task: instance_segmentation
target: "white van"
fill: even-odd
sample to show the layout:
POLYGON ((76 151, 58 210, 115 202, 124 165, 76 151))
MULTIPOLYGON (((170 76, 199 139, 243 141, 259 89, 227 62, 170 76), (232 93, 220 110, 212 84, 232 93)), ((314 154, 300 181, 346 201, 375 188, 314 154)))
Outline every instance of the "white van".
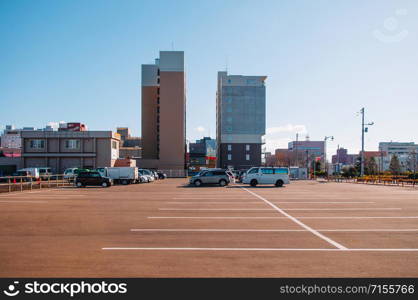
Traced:
POLYGON ((258 184, 273 184, 278 187, 282 186, 290 183, 289 178, 289 169, 284 167, 253 167, 246 172, 242 179, 242 183, 246 184, 250 184, 251 186, 255 186, 258 184))

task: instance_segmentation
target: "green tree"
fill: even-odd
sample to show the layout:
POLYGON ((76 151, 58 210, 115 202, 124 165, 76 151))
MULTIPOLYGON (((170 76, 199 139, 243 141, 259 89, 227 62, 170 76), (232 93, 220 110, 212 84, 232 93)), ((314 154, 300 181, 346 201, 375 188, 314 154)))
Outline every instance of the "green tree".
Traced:
POLYGON ((366 166, 368 167, 364 169, 367 169, 367 173, 365 174, 371 175, 375 175, 377 173, 378 169, 377 163, 375 157, 372 157, 366 161, 366 166))
POLYGON ((410 152, 408 156, 407 163, 408 170, 411 172, 416 173, 418 169, 418 153, 414 150, 410 152))
POLYGON ((401 167, 399 159, 397 155, 395 154, 393 154, 391 158, 390 165, 389 164, 389 169, 393 175, 399 175, 401 171, 401 167))
POLYGON ((342 169, 342 176, 345 177, 353 177, 357 176, 358 173, 357 172, 356 168, 353 166, 344 166, 342 169))

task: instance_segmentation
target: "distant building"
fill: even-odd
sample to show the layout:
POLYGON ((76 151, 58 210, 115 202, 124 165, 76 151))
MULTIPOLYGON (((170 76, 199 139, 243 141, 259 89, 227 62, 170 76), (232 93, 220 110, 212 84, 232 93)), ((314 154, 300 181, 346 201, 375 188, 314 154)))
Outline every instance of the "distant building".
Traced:
POLYGON ((1 147, 4 148, 21 148, 21 133, 22 129, 17 129, 12 125, 7 125, 1 137, 1 147))
POLYGON ((142 156, 142 139, 139 137, 135 137, 131 136, 130 129, 126 127, 118 127, 117 129, 117 133, 119 134, 121 139, 120 144, 119 154, 120 158, 141 158, 142 156))
POLYGON ((394 154, 398 157, 401 167, 402 172, 410 171, 411 169, 410 162, 413 155, 418 155, 418 145, 413 142, 379 142, 379 151, 383 152, 388 154, 380 159, 382 159, 382 167, 385 171, 389 170, 390 162, 394 154))
POLYGON ((357 159, 359 156, 359 154, 348 154, 348 150, 344 148, 338 148, 336 154, 332 156, 332 164, 341 164, 342 166, 349 165, 353 165, 356 163, 357 159))
POLYGON ((262 165, 262 152, 263 136, 265 135, 266 121, 266 91, 265 84, 266 76, 254 76, 228 75, 227 72, 218 72, 218 77, 216 101, 217 139, 218 144, 217 153, 217 166, 222 168, 249 169, 250 167, 262 165))
POLYGON ((196 141, 196 143, 189 143, 189 169, 192 171, 198 171, 202 168, 212 168, 216 166, 216 140, 209 137, 203 137, 205 138, 196 141))
POLYGON ((184 51, 160 51, 160 57, 156 59, 154 64, 146 64, 142 65, 142 88, 141 92, 142 100, 142 158, 138 164, 142 167, 167 170, 176 170, 176 174, 180 174, 185 175, 186 159, 186 128, 185 124, 186 120, 185 115, 186 101, 185 86, 184 55, 184 51))
POLYGON ((22 167, 50 167, 54 173, 63 173, 65 169, 74 167, 83 168, 112 167, 119 156, 119 143, 120 139, 118 134, 112 133, 112 131, 21 131, 22 141, 22 167))

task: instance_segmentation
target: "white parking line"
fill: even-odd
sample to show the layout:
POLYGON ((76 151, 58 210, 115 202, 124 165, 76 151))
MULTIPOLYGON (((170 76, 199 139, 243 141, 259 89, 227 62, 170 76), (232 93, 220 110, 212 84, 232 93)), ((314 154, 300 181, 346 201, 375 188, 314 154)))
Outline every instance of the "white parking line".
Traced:
POLYGON ((0 203, 11 203, 15 204, 24 203, 47 203, 47 201, 38 200, 40 201, 32 200, 34 201, 28 200, 0 200, 0 203))
MULTIPOLYGON (((164 211, 275 211, 275 209, 251 208, 159 208, 159 210, 164 211)), ((288 208, 283 208, 282 211, 355 211, 359 210, 361 211, 368 210, 370 211, 375 210, 379 211, 380 210, 401 210, 401 208, 288 208)))
MULTIPOLYGON (((180 199, 187 200, 196 200, 203 199, 201 200, 210 199, 219 200, 219 197, 205 197, 196 196, 192 197, 175 197, 171 199, 178 200, 182 200, 180 199)), ((249 197, 229 197, 225 199, 234 200, 232 199, 242 200, 244 199, 253 200, 253 198, 249 197)))
MULTIPOLYGON (((151 229, 147 228, 145 229, 130 229, 130 231, 135 232, 309 232, 304 229, 151 229)), ((316 229, 317 231, 324 232, 418 232, 418 229, 316 229)))
MULTIPOLYGON (((200 201, 201 202, 195 201, 183 201, 179 202, 165 202, 168 204, 220 204, 264 204, 258 201, 250 202, 229 201, 216 202, 212 202, 200 201)), ((324 201, 318 202, 277 202, 271 201, 272 203, 279 204, 372 204, 376 202, 328 202, 324 201)))
POLYGON ((349 251, 358 252, 364 251, 365 252, 375 252, 373 251, 382 252, 414 252, 418 251, 418 249, 410 248, 375 248, 377 249, 369 248, 346 249, 334 248, 197 248, 175 247, 105 247, 101 250, 151 250, 174 251, 340 251, 345 252, 349 251))
MULTIPOLYGON (((201 216, 175 216, 177 217, 169 216, 148 216, 147 219, 289 219, 286 217, 263 217, 259 216, 255 217, 235 216, 227 216, 219 217, 213 216, 209 217, 201 216)), ((377 216, 373 217, 363 216, 359 216, 337 217, 299 217, 298 215, 297 219, 418 219, 418 216, 377 216)))

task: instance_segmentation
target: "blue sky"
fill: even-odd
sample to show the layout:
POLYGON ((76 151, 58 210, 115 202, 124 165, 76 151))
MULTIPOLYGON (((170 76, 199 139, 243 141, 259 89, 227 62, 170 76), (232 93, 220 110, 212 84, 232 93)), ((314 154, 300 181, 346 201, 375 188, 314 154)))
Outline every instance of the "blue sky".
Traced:
POLYGON ((354 0, 350 1, 301 0, 243 1, 228 0, 206 1, 157 1, 63 0, 57 1, 1 0, 0 6, 0 129, 6 125, 45 127, 48 122, 69 121, 83 121, 93 130, 113 130, 118 126, 129 126, 135 135, 140 135, 140 64, 153 62, 160 50, 185 50, 187 78, 187 137, 192 140, 209 134, 215 136, 215 100, 217 71, 224 70, 227 65, 229 74, 256 75, 267 75, 267 150, 286 146, 299 130, 303 139, 307 133, 312 140, 323 139, 325 135, 333 135, 336 139, 328 144, 328 152, 334 152, 338 145, 348 148, 351 153, 360 150, 360 117, 355 114, 362 106, 366 106, 367 120, 375 122, 366 137, 366 150, 376 150, 379 141, 418 141, 417 121, 418 111, 418 31, 417 1, 354 0))

